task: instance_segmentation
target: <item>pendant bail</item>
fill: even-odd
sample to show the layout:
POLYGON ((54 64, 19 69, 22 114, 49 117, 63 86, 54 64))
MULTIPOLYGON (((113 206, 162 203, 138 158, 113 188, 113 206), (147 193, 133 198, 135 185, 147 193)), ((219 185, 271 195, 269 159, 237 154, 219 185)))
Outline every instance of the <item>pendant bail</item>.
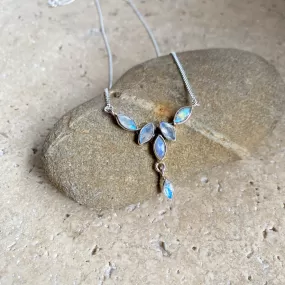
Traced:
POLYGON ((155 169, 161 176, 162 177, 165 179, 165 175, 164 174, 166 170, 166 166, 164 162, 156 162, 155 167, 155 169))

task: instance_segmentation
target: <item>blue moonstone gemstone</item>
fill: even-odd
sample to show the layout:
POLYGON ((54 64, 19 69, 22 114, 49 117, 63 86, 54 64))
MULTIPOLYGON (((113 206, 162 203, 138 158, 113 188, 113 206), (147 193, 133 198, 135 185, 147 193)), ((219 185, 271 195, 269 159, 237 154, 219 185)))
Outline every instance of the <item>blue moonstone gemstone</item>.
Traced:
POLYGON ((166 179, 163 184, 163 192, 168 199, 172 199, 173 198, 173 194, 174 190, 172 183, 168 180, 166 179))
POLYGON ((162 136, 161 135, 157 135, 159 136, 155 139, 154 146, 153 145, 155 156, 160 160, 161 160, 165 157, 166 153, 166 144, 162 136))
POLYGON ((166 122, 160 122, 160 129, 164 137, 168 140, 175 141, 176 139, 176 134, 175 127, 172 125, 166 122))
POLYGON ((116 118, 119 125, 123 128, 130 131, 137 131, 138 129, 136 124, 133 119, 132 119, 125 115, 121 114, 117 114, 116 118))
POLYGON ((174 117, 174 124, 181 124, 187 121, 191 115, 192 111, 192 108, 189 106, 185 106, 187 107, 183 107, 179 109, 176 113, 174 117))
POLYGON ((140 131, 138 139, 138 144, 141 145, 151 140, 154 136, 155 127, 153 123, 149 123, 145 125, 140 131))

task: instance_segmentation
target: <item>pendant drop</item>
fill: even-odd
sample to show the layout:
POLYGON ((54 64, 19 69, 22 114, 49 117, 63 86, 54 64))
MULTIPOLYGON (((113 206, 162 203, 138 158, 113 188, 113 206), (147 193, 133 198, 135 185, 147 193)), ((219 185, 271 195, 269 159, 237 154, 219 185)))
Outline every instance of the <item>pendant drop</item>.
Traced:
POLYGON ((166 168, 165 163, 160 161, 155 164, 155 168, 156 170, 160 175, 160 176, 163 180, 162 189, 161 189, 164 194, 166 197, 166 198, 171 200, 173 197, 174 189, 172 183, 166 178, 164 172, 165 174, 166 168))
MULTIPOLYGON (((167 151, 167 141, 176 141, 176 126, 184 123, 189 119, 192 113, 192 106, 185 106, 180 108, 176 113, 172 122, 172 123, 167 122, 163 121, 157 126, 152 122, 146 124, 140 128, 133 119, 123 114, 119 114, 115 113, 112 105, 108 104, 104 107, 104 111, 110 114, 115 117, 119 126, 124 129, 128 131, 136 132, 138 135, 138 139, 137 143, 140 145, 143 145, 153 140, 153 151, 157 161, 155 164, 155 169, 158 173, 160 177, 161 183, 161 193, 162 191, 168 200, 173 199, 174 192, 174 188, 172 183, 165 177, 166 166, 163 161, 166 155, 167 151)), ((109 102, 109 95, 108 90, 105 90, 106 102, 109 102)))
POLYGON ((165 179, 163 185, 163 192, 165 196, 169 199, 172 199, 173 198, 173 194, 174 190, 172 183, 167 179, 165 179))

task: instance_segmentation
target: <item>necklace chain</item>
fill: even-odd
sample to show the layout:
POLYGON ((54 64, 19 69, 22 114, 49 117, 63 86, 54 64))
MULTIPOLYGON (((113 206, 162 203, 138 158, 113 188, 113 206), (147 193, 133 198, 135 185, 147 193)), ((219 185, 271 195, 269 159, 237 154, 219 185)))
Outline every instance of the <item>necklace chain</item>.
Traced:
MULTIPOLYGON (((109 89, 111 89, 113 84, 113 62, 111 49, 109 43, 105 29, 103 15, 101 7, 99 0, 94 0, 98 12, 100 25, 100 29, 105 45, 108 57, 109 73, 109 83, 108 88, 104 89, 104 93, 106 104, 104 110, 109 113, 114 113, 113 108, 110 97, 109 89)), ((176 64, 181 75, 182 79, 189 94, 192 106, 200 106, 195 96, 194 92, 190 83, 188 79, 185 71, 175 52, 170 52, 176 64)), ((133 10, 143 25, 149 36, 155 49, 157 57, 161 55, 159 47, 155 38, 150 28, 142 15, 135 5, 132 0, 126 0, 133 10)), ((69 4, 75 0, 48 0, 49 5, 53 7, 61 6, 69 4)))
MULTIPOLYGON (((111 103, 109 89, 111 89, 113 84, 113 65, 112 54, 111 50, 105 29, 102 11, 99 0, 94 0, 96 5, 99 17, 100 25, 100 29, 105 45, 108 56, 109 70, 109 87, 104 90, 104 93, 106 104, 104 111, 108 113, 114 114, 114 109, 111 103)), ((170 52, 180 73, 183 81, 187 90, 189 94, 192 106, 200 106, 197 100, 191 85, 188 79, 185 71, 175 52, 170 52)), ((137 16, 142 23, 146 30, 152 42, 156 52, 158 58, 161 54, 158 45, 152 32, 150 28, 144 19, 142 15, 135 5, 132 0, 127 0, 128 4, 130 5, 137 16)))
MULTIPOLYGON (((167 148, 165 139, 171 141, 176 141, 176 133, 175 126, 184 123, 190 118, 194 106, 199 106, 199 105, 185 71, 175 52, 171 52, 171 55, 178 69, 189 96, 189 104, 191 100, 191 106, 184 106, 179 109, 174 116, 172 123, 161 121, 157 127, 154 123, 148 123, 141 128, 139 128, 135 121, 129 117, 123 114, 119 114, 115 113, 114 108, 111 104, 110 91, 108 91, 112 88, 113 78, 113 65, 111 49, 108 40, 105 30, 102 11, 99 0, 94 0, 99 15, 100 29, 106 48, 108 56, 109 70, 109 87, 104 89, 104 95, 106 103, 104 111, 110 114, 115 118, 120 127, 126 130, 134 132, 139 132, 138 137, 138 144, 141 145, 146 143, 154 139, 153 150, 157 160, 155 164, 155 169, 159 174, 163 181, 162 186, 162 190, 168 199, 172 199, 174 189, 172 184, 165 175, 166 169, 166 164, 162 161, 166 156, 167 148), (155 132, 158 127, 159 129, 159 133, 155 132)), ((142 23, 146 30, 152 42, 158 58, 160 55, 160 50, 153 34, 142 15, 131 0, 127 0, 128 4, 131 6, 135 13, 142 23)), ((54 4, 53 7, 57 7, 59 0, 49 0, 49 2, 54 4)), ((62 0, 62 3, 70 3, 75 0, 62 0)))
POLYGON ((156 40, 153 33, 152 32, 146 21, 144 20, 143 16, 140 12, 135 5, 132 0, 128 0, 129 5, 130 5, 137 16, 143 25, 149 36, 155 49, 157 57, 161 56, 160 50, 156 40))
POLYGON ((199 104, 197 100, 191 85, 187 77, 186 73, 184 69, 175 52, 171 52, 171 54, 178 68, 181 75, 182 79, 189 94, 191 98, 192 107, 193 106, 199 106, 199 104))
POLYGON ((113 88, 112 87, 113 77, 113 65, 112 54, 110 46, 108 40, 105 30, 103 16, 99 0, 95 0, 95 5, 96 5, 99 17, 100 25, 100 30, 104 41, 108 56, 109 70, 109 89, 113 88))

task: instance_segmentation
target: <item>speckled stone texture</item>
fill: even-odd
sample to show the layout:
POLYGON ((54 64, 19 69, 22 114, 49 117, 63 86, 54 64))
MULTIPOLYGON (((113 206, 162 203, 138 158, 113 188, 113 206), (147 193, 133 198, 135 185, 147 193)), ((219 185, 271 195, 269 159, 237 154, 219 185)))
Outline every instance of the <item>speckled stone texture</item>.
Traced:
MULTIPOLYGON (((284 114, 273 131, 250 156, 209 169, 191 177, 187 186, 176 180, 175 199, 171 204, 161 195, 138 204, 133 204, 122 210, 110 210, 100 213, 88 207, 84 207, 63 195, 47 179, 40 159, 44 141, 56 122, 66 113, 81 104, 101 95, 108 82, 107 58, 104 43, 99 32, 99 23, 93 1, 76 0, 70 5, 53 9, 49 8, 45 0, 40 1, 28 0, 23 1, 1 0, 0 11, 1 42, 0 49, 0 273, 0 285, 186 285, 285 285, 285 119, 284 114)), ((234 48, 250 51, 260 55, 276 67, 284 81, 285 77, 285 1, 281 0, 187 0, 133 0, 144 15, 157 40, 163 56, 171 52, 204 49, 215 47, 234 48)), ((101 0, 107 31, 114 57, 114 81, 118 79, 129 69, 154 57, 155 53, 147 34, 129 6, 118 0, 101 0)), ((149 171, 153 162, 151 158, 144 167, 149 171)), ((108 121, 108 128, 118 129, 108 121)), ((182 136, 184 130, 180 128, 177 136, 182 136)), ((192 117, 202 111, 201 106, 192 117)), ((173 169, 168 158, 169 171, 173 169)), ((129 135, 122 131, 122 138, 129 135)), ((121 103, 120 98, 113 103, 121 103)))
MULTIPOLYGON (((177 141, 168 145, 167 158, 165 162, 167 166, 167 175, 174 185, 185 186, 191 184, 193 174, 205 171, 214 166, 245 157, 254 151, 264 137, 272 131, 285 108, 284 103, 285 88, 281 77, 273 66, 260 57, 251 53, 232 49, 212 49, 185 52, 178 55, 197 94, 201 106, 194 109, 191 119, 184 124, 177 126, 177 141)), ((104 100, 103 94, 80 106, 63 116, 48 136, 43 149, 43 163, 49 178, 58 188, 79 203, 101 210, 126 207, 128 205, 144 201, 157 193, 158 184, 158 176, 153 167, 155 160, 151 154, 149 145, 138 147, 133 133, 122 129, 103 111, 104 100)), ((183 82, 171 56, 165 56, 136 66, 123 75, 110 91, 113 95, 112 101, 117 112, 131 116, 141 128, 147 122, 171 121, 179 108, 188 104, 183 82)))

